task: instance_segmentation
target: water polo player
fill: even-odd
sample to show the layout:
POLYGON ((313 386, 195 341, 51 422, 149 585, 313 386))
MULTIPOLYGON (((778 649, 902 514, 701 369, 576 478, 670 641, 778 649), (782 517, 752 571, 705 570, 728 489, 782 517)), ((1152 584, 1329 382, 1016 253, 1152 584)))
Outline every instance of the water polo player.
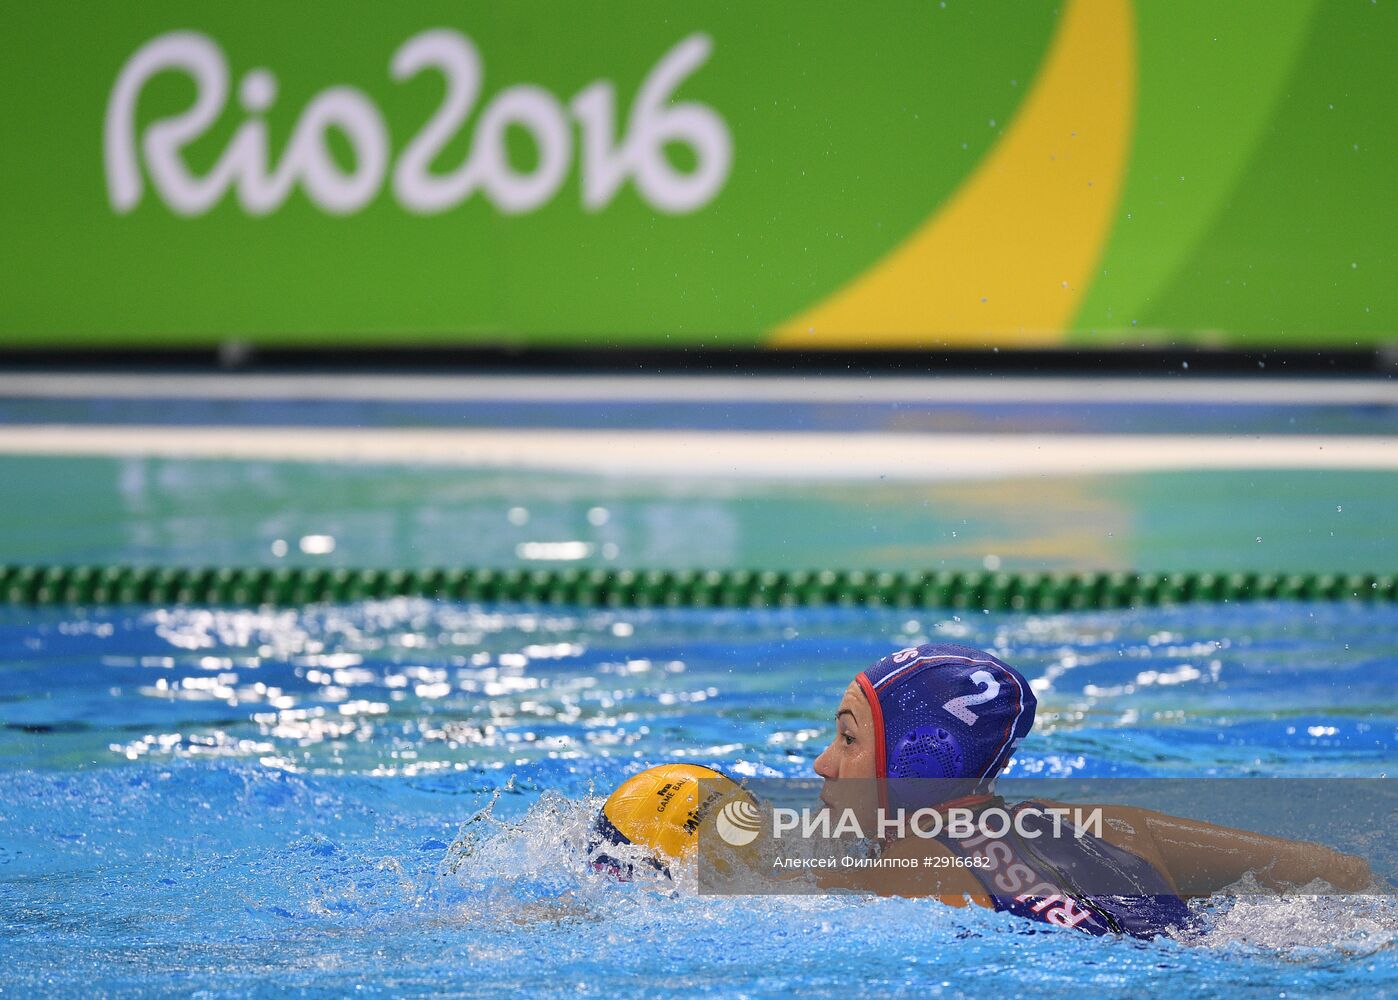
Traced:
POLYGON ((877 868, 859 872, 856 880, 835 872, 824 879, 828 884, 856 886, 888 895, 937 896, 957 905, 969 900, 1039 921, 1074 926, 1095 933, 1117 932, 1150 937, 1188 920, 1184 898, 1215 893, 1251 873, 1266 886, 1304 885, 1318 878, 1341 890, 1360 890, 1370 881, 1366 862, 1315 844, 1273 838, 1132 807, 1102 805, 1101 836, 1074 831, 1054 837, 1043 819, 1058 803, 1036 802, 1008 806, 994 794, 995 780, 1033 724, 1037 701, 1025 677, 995 656, 965 645, 930 644, 896 651, 857 675, 847 688, 836 711, 834 739, 814 764, 825 783, 821 796, 828 809, 849 809, 859 816, 861 829, 871 829, 875 810, 1007 809, 1018 820, 999 838, 890 839, 881 846, 884 857, 923 857, 938 850, 975 863, 937 868, 877 868))
MULTIPOLYGON (((845 690, 835 713, 835 738, 814 762, 826 811, 853 814, 861 830, 880 829, 877 817, 897 811, 983 814, 988 809, 1004 810, 1015 821, 1001 837, 889 837, 876 841, 878 856, 896 862, 884 867, 815 871, 821 886, 903 896, 933 896, 953 905, 977 904, 1047 923, 1076 927, 1090 932, 1153 936, 1188 922, 1187 897, 1210 895, 1252 873, 1264 886, 1304 885, 1318 878, 1346 892, 1361 889, 1371 882, 1366 862, 1315 844, 1273 838, 1126 806, 1094 805, 1104 816, 1099 833, 1048 825, 1046 816, 1060 804, 1044 800, 1008 805, 995 793, 995 782, 1035 720, 1036 699, 1025 677, 997 657, 966 645, 932 644, 896 651, 858 674, 845 690), (924 861, 930 855, 949 860, 946 865, 899 867, 897 859, 924 861)), ((756 815, 746 791, 711 768, 671 763, 635 775, 613 793, 597 822, 600 837, 659 867, 694 855, 705 817, 756 815)), ((631 862, 599 854, 602 866, 625 875, 631 862)))

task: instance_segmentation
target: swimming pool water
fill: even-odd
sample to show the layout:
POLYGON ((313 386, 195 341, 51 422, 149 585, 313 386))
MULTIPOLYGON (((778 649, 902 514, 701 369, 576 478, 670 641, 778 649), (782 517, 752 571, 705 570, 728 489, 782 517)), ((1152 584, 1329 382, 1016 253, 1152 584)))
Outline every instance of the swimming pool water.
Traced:
MULTIPOLYGON (((1200 906, 1204 933, 1184 940, 1102 940, 925 901, 796 896, 745 899, 696 896, 689 883, 615 882, 589 869, 584 842, 600 796, 647 764, 686 759, 747 776, 804 776, 829 735, 833 705, 855 669, 926 636, 994 647, 1037 684, 1040 721, 1011 766, 1015 776, 1378 777, 1398 762, 1398 608, 1288 603, 1030 616, 853 610, 588 612, 399 601, 277 612, 202 608, 0 610, 0 995, 110 995, 859 995, 1382 996, 1398 988, 1398 912, 1391 897, 1216 901, 1200 906)), ((1397 473, 1385 468, 1172 471, 955 480, 925 468, 917 481, 641 475, 225 458, 0 455, 0 556, 5 562, 361 566, 559 566, 537 556, 566 541, 572 564, 636 567, 1213 570, 1391 572, 1398 557, 1390 516, 1397 473)), ((956 434, 1337 435, 1381 441, 1394 435, 1398 411, 1384 388, 1342 386, 1319 404, 1302 390, 1196 400, 1157 388, 1148 400, 1120 387, 1095 402, 987 381, 955 398, 878 381, 772 394, 752 381, 714 397, 708 384, 624 392, 474 383, 420 396, 414 386, 305 386, 184 383, 175 387, 0 392, 0 423, 19 443, 31 427, 503 428, 956 434)))
POLYGON ((653 477, 409 465, 142 457, 0 456, 0 477, 14 497, 0 522, 0 554, 5 562, 268 566, 276 565, 377 567, 586 565, 635 568, 886 569, 981 569, 989 559, 1005 571, 1087 570, 1389 573, 1398 563, 1398 535, 1389 529, 1398 473, 1385 470, 1209 470, 948 480, 783 481, 672 476, 653 477), (579 557, 565 562, 529 556, 566 542, 579 557), (331 548, 303 546, 302 539, 330 540, 331 548))
POLYGON ((891 649, 935 637, 991 647, 1025 672, 1040 694, 1039 722, 1010 767, 1015 776, 1374 776, 1391 774, 1398 745, 1398 608, 1288 603, 1026 616, 849 610, 580 612, 403 600, 290 611, 183 609, 0 610, 0 993, 240 995, 251 992, 506 995, 971 995, 1045 993, 1250 996, 1377 996, 1398 988, 1398 910, 1389 896, 1202 904, 1205 932, 1187 940, 1106 940, 925 901, 821 897, 716 898, 653 882, 617 883, 589 870, 583 844, 597 797, 647 764, 688 759, 741 775, 804 776, 829 737, 831 710, 852 673, 891 649))

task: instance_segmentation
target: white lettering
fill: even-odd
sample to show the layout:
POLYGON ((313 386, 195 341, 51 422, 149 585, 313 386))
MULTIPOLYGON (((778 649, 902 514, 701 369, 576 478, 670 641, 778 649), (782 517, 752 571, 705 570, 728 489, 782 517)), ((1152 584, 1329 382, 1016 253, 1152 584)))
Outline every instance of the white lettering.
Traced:
MULTIPOLYGON (((833 831, 833 837, 837 838, 850 836, 860 838, 864 836, 862 829, 853 810, 847 809, 841 812, 840 818, 833 831)), ((828 812, 823 814, 828 816, 828 812)))
MULTIPOLYGON (((1020 862, 1015 862, 996 874, 994 881, 998 887, 1007 892, 1011 893, 1020 891, 1026 883, 1034 878, 1034 873, 1028 866, 1020 862)), ((1000 864, 1014 856, 1006 847, 1005 855, 1000 864)), ((987 848, 986 854, 992 854, 993 844, 991 848, 987 848)), ((1007 846, 1000 842, 996 842, 999 846, 1007 846)))
POLYGON ((1038 815, 1039 811, 1030 807, 1017 809, 1014 814, 1014 829, 1021 838, 1028 839, 1036 839, 1043 834, 1032 825, 1026 825, 1026 818, 1038 815))
POLYGON ((982 834, 986 837, 993 839, 1003 838, 1010 828, 1011 818, 1008 812, 1002 809, 989 809, 982 812, 979 817, 979 827, 982 834), (1000 825, 997 831, 992 829, 992 820, 998 820, 1000 825))
POLYGON ((430 171, 431 164, 466 120, 481 88, 483 72, 476 48, 464 35, 449 29, 435 29, 422 32, 405 42, 392 57, 390 72, 395 81, 406 81, 429 67, 438 69, 446 81, 446 94, 438 109, 408 144, 396 163, 392 181, 394 193, 403 207, 418 213, 442 212, 468 198, 476 184, 471 157, 450 174, 436 175, 430 171))
POLYGON ((219 197, 227 181, 213 176, 201 188, 176 157, 177 151, 207 129, 219 115, 228 92, 228 72, 222 52, 209 38, 194 32, 178 31, 165 34, 143 45, 123 66, 109 99, 104 126, 104 149, 110 201, 117 212, 130 212, 140 201, 143 188, 135 141, 135 116, 138 96, 150 79, 162 71, 181 69, 194 79, 197 97, 193 106, 180 115, 153 123, 146 131, 142 148, 154 182, 163 189, 171 189, 166 201, 179 213, 187 214, 206 209, 219 197))
POLYGON ((772 808, 773 839, 781 838, 783 834, 796 828, 800 822, 801 811, 796 809, 781 807, 772 808))
POLYGON ((999 683, 989 671, 979 670, 971 673, 970 680, 981 688, 977 693, 960 696, 950 700, 943 705, 944 709, 967 725, 973 725, 978 720, 978 716, 970 710, 968 706, 981 704, 992 700, 998 696, 1000 689, 999 683))
POLYGON ((916 836, 924 838, 934 838, 939 836, 942 830, 943 819, 940 811, 933 808, 922 808, 913 813, 911 820, 913 829, 916 836), (927 828, 924 824, 927 819, 931 819, 931 826, 927 828))
POLYGON ((295 129, 286 157, 291 175, 299 175, 310 199, 327 212, 341 215, 356 212, 372 200, 382 184, 388 161, 388 134, 377 109, 365 94, 351 87, 341 86, 328 89, 316 97, 305 110, 295 129), (355 154, 356 168, 349 174, 342 173, 331 157, 325 143, 325 133, 332 127, 337 128, 348 138, 355 154))
POLYGON ((957 839, 965 839, 975 834, 974 815, 970 809, 964 808, 952 808, 947 811, 946 833, 949 837, 957 839))
POLYGON ((1090 918, 1092 914, 1089 910, 1080 909, 1076 902, 1066 898, 1059 907, 1049 912, 1046 916, 1047 922, 1066 927, 1074 927, 1090 918))
POLYGON ((879 814, 878 835, 880 839, 886 839, 891 836, 896 839, 901 839, 906 836, 905 816, 904 810, 899 809, 894 817, 889 817, 880 809, 879 814))
POLYGON ((674 213, 690 212, 709 202, 726 181, 732 162, 732 140, 724 120, 707 106, 692 102, 667 104, 670 94, 707 59, 713 45, 707 36, 698 34, 688 37, 667 53, 644 83, 629 115, 626 139, 614 146, 616 94, 612 84, 600 80, 578 94, 571 106, 582 125, 583 206, 595 212, 610 202, 629 172, 641 193, 656 207, 674 213), (697 168, 689 175, 673 169, 662 150, 667 143, 689 144, 697 158, 697 168))
POLYGON ((1061 837, 1062 833, 1062 825, 1064 820, 1069 814, 1069 809, 1062 807, 1051 807, 1040 811, 1051 817, 1053 822, 1053 838, 1061 837))
POLYGON ((1099 838, 1103 837, 1103 815, 1100 807, 1095 807, 1085 815, 1082 809, 1074 808, 1075 837, 1080 837, 1087 835, 1099 838))
MULTIPOLYGON (((673 94, 711 55, 712 39, 700 33, 684 38, 662 57, 642 83, 628 115, 625 136, 616 137, 616 86, 602 79, 586 87, 567 105, 542 87, 522 83, 501 91, 482 108, 463 164, 446 173, 433 173, 432 164, 467 121, 482 90, 484 63, 470 38, 456 31, 439 27, 414 35, 392 55, 390 78, 401 83, 430 68, 439 71, 447 84, 443 101, 392 164, 390 189, 402 207, 417 214, 443 213, 480 191, 503 214, 537 211, 561 190, 574 159, 572 119, 579 124, 582 206, 593 213, 606 207, 629 178, 652 207, 673 214, 696 211, 717 196, 731 172, 733 149, 729 129, 717 111, 697 102, 673 102, 673 94), (519 171, 508 159, 506 140, 511 128, 529 135, 537 156, 533 168, 519 171), (677 170, 664 155, 667 145, 686 145, 695 157, 693 170, 677 170)), ((363 91, 342 84, 322 91, 303 109, 281 162, 272 166, 263 114, 277 99, 277 78, 265 67, 252 70, 239 82, 238 102, 248 115, 206 175, 193 175, 183 160, 182 151, 205 134, 224 111, 230 87, 227 59, 215 40, 196 32, 175 30, 145 43, 121 68, 109 99, 104 124, 104 156, 109 200, 118 214, 133 212, 143 196, 143 164, 155 192, 176 215, 196 216, 207 212, 233 188, 247 213, 263 216, 280 208, 298 182, 315 205, 332 214, 351 214, 364 208, 381 190, 392 159, 388 129, 377 106, 363 91), (185 112, 149 123, 138 137, 137 114, 141 93, 153 77, 165 72, 183 72, 195 85, 196 100, 185 112), (353 153, 353 168, 341 169, 326 146, 331 129, 341 132, 353 153)))

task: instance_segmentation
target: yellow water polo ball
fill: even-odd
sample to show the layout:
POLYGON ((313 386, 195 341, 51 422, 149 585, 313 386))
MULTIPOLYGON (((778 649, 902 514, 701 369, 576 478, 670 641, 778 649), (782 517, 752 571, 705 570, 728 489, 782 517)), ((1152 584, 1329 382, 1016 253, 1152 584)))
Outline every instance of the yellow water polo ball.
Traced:
POLYGON ((717 770, 693 764, 666 764, 649 768, 628 779, 613 792, 603 807, 603 816, 612 829, 629 843, 647 847, 664 861, 689 858, 697 851, 700 826, 713 811, 735 802, 750 803, 750 798, 743 788, 717 770))

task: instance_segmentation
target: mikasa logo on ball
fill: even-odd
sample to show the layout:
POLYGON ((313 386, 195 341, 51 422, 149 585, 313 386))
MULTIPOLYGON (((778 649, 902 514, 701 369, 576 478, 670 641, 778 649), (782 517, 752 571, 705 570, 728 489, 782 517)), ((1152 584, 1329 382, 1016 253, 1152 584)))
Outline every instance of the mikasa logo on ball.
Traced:
POLYGON ((718 833, 725 842, 734 847, 743 847, 753 842, 758 836, 760 825, 760 819, 757 807, 751 802, 740 799, 736 799, 723 806, 716 818, 715 825, 718 833))

